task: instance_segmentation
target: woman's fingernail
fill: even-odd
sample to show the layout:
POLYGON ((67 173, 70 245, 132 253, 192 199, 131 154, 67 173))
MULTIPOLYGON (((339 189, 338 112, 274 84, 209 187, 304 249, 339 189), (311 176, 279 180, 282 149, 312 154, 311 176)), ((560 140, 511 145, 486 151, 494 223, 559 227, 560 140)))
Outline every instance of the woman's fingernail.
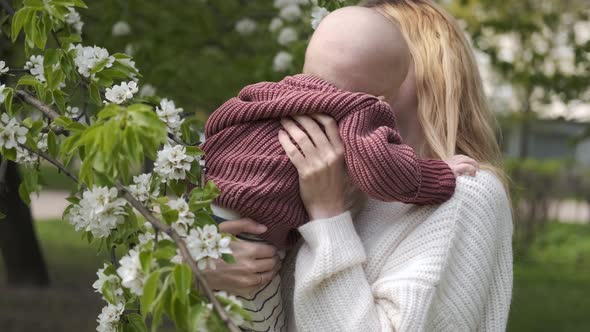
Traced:
POLYGON ((257 226, 257 230, 261 232, 265 232, 267 231, 267 227, 264 225, 260 224, 257 226))

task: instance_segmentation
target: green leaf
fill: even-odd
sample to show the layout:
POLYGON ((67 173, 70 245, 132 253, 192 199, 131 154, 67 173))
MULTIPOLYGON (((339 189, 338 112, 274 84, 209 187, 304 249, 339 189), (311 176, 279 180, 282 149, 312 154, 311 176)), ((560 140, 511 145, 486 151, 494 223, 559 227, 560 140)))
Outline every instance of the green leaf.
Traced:
POLYGON ((6 217, 6 215, 0 211, 0 220, 7 218, 6 217))
POLYGON ((21 77, 17 83, 17 86, 22 86, 20 85, 27 86, 37 86, 41 84, 42 83, 33 76, 29 75, 25 75, 21 77))
POLYGON ((101 97, 99 87, 95 84, 97 83, 92 82, 89 86, 89 95, 92 101, 98 106, 102 106, 103 103, 101 97))
POLYGON ((145 332, 147 331, 147 327, 145 323, 143 317, 138 314, 133 313, 131 314, 126 315, 126 321, 123 325, 123 332, 145 332))
POLYGON ((30 192, 28 187, 25 182, 22 182, 19 186, 19 195, 22 200, 28 205, 30 205, 31 202, 30 197, 30 192))
POLYGON ((13 89, 9 88, 4 91, 7 91, 5 97, 5 107, 8 114, 13 115, 12 111, 13 93, 14 95, 13 89))
POLYGON ((14 15, 12 20, 11 33, 12 42, 15 42, 18 37, 19 34, 25 24, 33 11, 33 9, 24 7, 16 12, 14 15))
POLYGON ((236 262, 235 257, 233 255, 229 254, 222 254, 222 259, 227 263, 232 264, 236 262))
POLYGON ((189 293, 192 280, 192 274, 190 268, 185 264, 181 264, 176 266, 173 273, 174 277, 176 293, 177 298, 182 302, 186 302, 189 293))
POLYGON ((142 251, 141 253, 140 251, 139 257, 142 269, 144 272, 148 272, 150 270, 152 263, 152 252, 150 251, 142 251))
POLYGON ((187 331, 188 327, 187 325, 188 311, 188 306, 186 305, 186 301, 181 301, 177 296, 173 296, 171 303, 171 311, 173 320, 178 330, 183 331, 187 331))
POLYGON ((59 152, 59 148, 57 144, 57 139, 55 134, 51 129, 48 133, 47 142, 48 140, 48 151, 51 156, 56 157, 59 152))
POLYGON ((159 279, 161 274, 159 271, 155 271, 148 277, 144 285, 143 295, 142 295, 140 303, 141 313, 144 318, 152 311, 152 305, 157 293, 159 283, 159 279))

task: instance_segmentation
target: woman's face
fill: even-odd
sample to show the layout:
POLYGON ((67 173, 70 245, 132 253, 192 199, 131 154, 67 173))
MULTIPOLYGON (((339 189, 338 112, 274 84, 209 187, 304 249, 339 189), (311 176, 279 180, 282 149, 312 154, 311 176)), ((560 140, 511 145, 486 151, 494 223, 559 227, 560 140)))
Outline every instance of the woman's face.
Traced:
POLYGON ((416 83, 415 79, 414 66, 413 62, 411 62, 409 68, 408 73, 397 94, 396 98, 392 101, 390 103, 395 113, 398 118, 408 118, 408 115, 415 115, 417 112, 418 101, 416 89, 416 83))

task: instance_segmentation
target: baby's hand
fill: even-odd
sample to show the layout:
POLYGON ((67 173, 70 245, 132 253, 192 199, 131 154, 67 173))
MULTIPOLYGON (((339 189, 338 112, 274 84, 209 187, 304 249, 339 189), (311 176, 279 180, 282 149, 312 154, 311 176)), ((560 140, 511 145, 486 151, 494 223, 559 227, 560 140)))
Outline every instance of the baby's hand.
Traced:
POLYGON ((467 156, 463 155, 454 155, 454 156, 444 161, 448 164, 451 169, 456 177, 462 175, 466 175, 475 176, 476 172, 479 170, 479 166, 478 162, 471 158, 467 156))

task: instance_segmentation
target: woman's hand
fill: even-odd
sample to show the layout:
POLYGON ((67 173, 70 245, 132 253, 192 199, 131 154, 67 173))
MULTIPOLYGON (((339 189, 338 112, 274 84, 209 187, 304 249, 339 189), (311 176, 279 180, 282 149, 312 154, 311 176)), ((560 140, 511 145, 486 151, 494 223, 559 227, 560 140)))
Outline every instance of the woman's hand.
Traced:
MULTIPOLYGON (((273 245, 245 241, 238 239, 236 241, 232 241, 231 246, 236 262, 231 264, 226 263, 220 259, 216 261, 216 269, 212 270, 208 269, 204 271, 205 278, 211 287, 216 290, 221 290, 244 297, 250 298, 262 287, 272 280, 282 266, 278 254, 277 250, 273 245)), ((263 234, 266 230, 266 226, 257 223, 249 218, 223 222, 219 226, 221 232, 228 233, 235 235, 242 233, 248 233, 256 235, 263 234)))
POLYGON ((329 218, 341 214, 346 210, 345 201, 345 191, 347 183, 347 177, 344 159, 344 150, 335 119, 323 114, 315 114, 308 116, 294 116, 293 119, 299 123, 306 131, 301 130, 291 119, 284 119, 280 121, 285 130, 279 132, 279 140, 287 155, 297 169, 299 175, 300 195, 311 220, 329 218), (298 144, 296 145, 292 142, 290 137, 298 144), (324 127, 325 133, 322 129, 319 124, 324 127), (301 148, 301 153, 297 147, 301 148))

